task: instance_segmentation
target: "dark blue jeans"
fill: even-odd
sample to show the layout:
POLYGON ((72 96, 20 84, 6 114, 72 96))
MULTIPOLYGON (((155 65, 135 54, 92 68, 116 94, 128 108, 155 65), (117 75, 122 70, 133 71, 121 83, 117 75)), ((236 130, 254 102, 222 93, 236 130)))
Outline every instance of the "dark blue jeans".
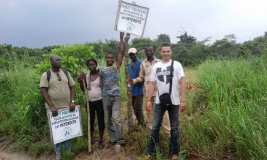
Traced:
POLYGON ((61 143, 56 144, 54 145, 55 147, 56 156, 59 157, 61 157, 61 150, 62 146, 64 146, 64 150, 69 151, 71 151, 71 140, 66 140, 68 141, 65 141, 61 143))
POLYGON ((160 128, 162 124, 163 117, 165 112, 168 111, 171 128, 171 135, 169 145, 169 155, 178 154, 180 150, 179 137, 179 106, 162 106, 158 104, 156 104, 154 108, 153 115, 153 125, 149 141, 147 150, 148 154, 152 155, 156 153, 156 149, 158 146, 159 142, 159 138, 160 128))

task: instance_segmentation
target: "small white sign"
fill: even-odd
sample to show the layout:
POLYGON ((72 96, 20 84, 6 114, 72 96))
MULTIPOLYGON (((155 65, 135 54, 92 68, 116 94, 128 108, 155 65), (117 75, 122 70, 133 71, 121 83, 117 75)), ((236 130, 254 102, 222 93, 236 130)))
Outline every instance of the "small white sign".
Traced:
POLYGON ((138 5, 122 1, 120 1, 117 15, 116 19, 115 30, 132 34, 139 36, 143 36, 147 20, 149 11, 149 8, 140 6, 138 5))
POLYGON ((50 111, 48 112, 49 116, 50 129, 54 144, 56 144, 78 137, 82 136, 81 118, 80 115, 80 107, 78 106, 76 106, 75 111, 71 112, 70 113, 69 108, 65 108, 61 109, 58 110, 58 116, 54 117, 52 116, 52 112, 50 111))

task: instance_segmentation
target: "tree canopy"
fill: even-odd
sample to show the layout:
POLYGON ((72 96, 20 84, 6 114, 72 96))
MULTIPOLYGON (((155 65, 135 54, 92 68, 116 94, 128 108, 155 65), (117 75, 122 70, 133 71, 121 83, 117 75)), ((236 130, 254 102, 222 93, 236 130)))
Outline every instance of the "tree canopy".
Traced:
MULTIPOLYGON (((223 38, 211 43, 208 38, 201 41, 186 32, 176 36, 177 42, 171 44, 173 49, 173 55, 174 59, 179 60, 183 65, 190 66, 199 64, 209 58, 218 59, 232 58, 236 58, 242 56, 259 56, 266 52, 267 52, 267 31, 263 35, 242 43, 237 42, 234 34, 227 35, 223 38)), ((117 48, 118 42, 115 40, 107 40, 103 42, 89 43, 77 45, 71 45, 67 50, 63 50, 64 46, 54 45, 56 46, 47 46, 39 49, 35 49, 24 47, 17 47, 7 44, 0 44, 0 56, 8 58, 16 56, 18 58, 24 55, 39 57, 41 58, 43 54, 44 55, 52 53, 60 49, 63 52, 69 52, 73 47, 82 52, 86 55, 87 50, 95 54, 96 58, 101 58, 108 52, 112 53, 117 54, 117 48)), ((160 44, 165 43, 172 43, 169 35, 163 33, 158 35, 156 39, 146 38, 135 38, 130 42, 130 47, 135 47, 141 53, 143 53, 143 49, 147 47, 154 47, 158 53, 160 44)), ((82 54, 80 53, 76 52, 73 54, 82 54)), ((143 55, 141 54, 141 58, 143 55)))

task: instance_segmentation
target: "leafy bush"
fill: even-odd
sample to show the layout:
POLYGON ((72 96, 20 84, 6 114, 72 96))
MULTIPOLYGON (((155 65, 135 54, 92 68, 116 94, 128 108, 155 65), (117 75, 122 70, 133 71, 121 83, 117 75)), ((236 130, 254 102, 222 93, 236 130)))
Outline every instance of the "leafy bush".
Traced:
POLYGON ((37 67, 40 73, 47 71, 50 67, 50 65, 49 56, 53 55, 57 55, 61 57, 62 59, 62 67, 68 70, 73 74, 76 75, 81 71, 85 64, 85 62, 87 59, 95 57, 96 55, 93 51, 93 47, 89 45, 70 45, 68 46, 61 46, 52 50, 51 54, 44 55, 44 61, 40 64, 37 65, 37 67))

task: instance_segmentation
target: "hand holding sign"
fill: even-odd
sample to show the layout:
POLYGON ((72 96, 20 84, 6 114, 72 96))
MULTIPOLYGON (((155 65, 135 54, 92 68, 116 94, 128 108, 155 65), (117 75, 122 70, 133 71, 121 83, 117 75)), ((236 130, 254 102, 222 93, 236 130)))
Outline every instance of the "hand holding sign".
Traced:
POLYGON ((54 144, 60 143, 65 141, 71 139, 82 136, 81 122, 80 111, 80 107, 78 106, 76 106, 74 111, 72 112, 69 111, 68 107, 63 108, 58 110, 58 114, 57 116, 53 116, 51 111, 50 110, 48 111, 49 119, 49 123, 50 129, 54 144))

